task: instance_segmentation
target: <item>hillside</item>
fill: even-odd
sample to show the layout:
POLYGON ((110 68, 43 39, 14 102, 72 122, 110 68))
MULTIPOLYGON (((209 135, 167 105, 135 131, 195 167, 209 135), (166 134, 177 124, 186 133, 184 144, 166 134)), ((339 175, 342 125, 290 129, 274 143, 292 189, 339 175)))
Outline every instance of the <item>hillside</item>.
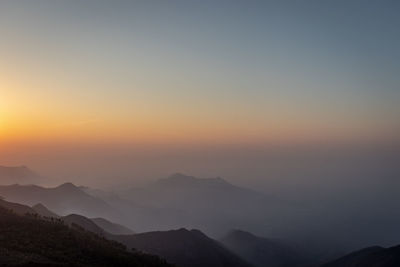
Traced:
POLYGON ((41 203, 53 212, 59 215, 80 214, 89 217, 102 217, 119 220, 122 216, 120 212, 116 210, 104 201, 98 198, 89 195, 71 183, 66 183, 59 186, 51 188, 42 187, 34 185, 18 185, 0 186, 0 196, 2 196, 9 201, 23 204, 31 206, 41 203))
POLYGON ((103 218, 91 218, 91 221, 95 223, 98 226, 107 232, 111 234, 118 235, 130 235, 135 233, 130 229, 122 225, 111 222, 103 218))
POLYGON ((61 217, 61 220, 66 224, 70 226, 74 225, 78 225, 87 231, 93 232, 94 233, 100 236, 105 236, 106 232, 106 231, 93 222, 92 220, 85 217, 81 215, 73 214, 72 214, 65 216, 61 217))
POLYGON ((229 232, 225 237, 220 240, 221 243, 235 253, 255 266, 260 267, 268 266, 271 267, 296 266, 305 262, 301 253, 289 245, 281 241, 259 237, 247 232, 238 230, 234 230, 229 232))
POLYGON ((45 219, 58 219, 68 226, 76 225, 86 230, 109 239, 114 239, 115 232, 109 231, 112 230, 122 232, 127 232, 128 235, 134 233, 129 229, 121 225, 116 224, 102 218, 90 219, 84 216, 76 214, 72 214, 65 216, 59 216, 53 213, 49 210, 42 204, 38 204, 32 207, 32 208, 26 205, 15 203, 9 202, 3 199, 0 199, 0 207, 10 210, 19 215, 34 214, 39 215, 45 219))
POLYGON ((379 246, 366 248, 349 254, 336 260, 326 264, 322 265, 322 267, 396 267, 400 266, 400 245, 388 248, 377 247, 379 246))
POLYGON ((31 207, 38 213, 38 214, 42 216, 47 217, 59 218, 60 216, 56 214, 48 209, 44 205, 39 203, 31 207))
POLYGON ((216 241, 208 237, 198 230, 193 230, 179 229, 179 230, 151 232, 138 234, 129 236, 119 236, 117 240, 126 245, 130 248, 134 248, 144 252, 160 256, 170 262, 182 267, 249 267, 250 265, 245 262, 240 258, 225 248, 216 241))
POLYGON ((72 228, 68 227, 58 220, 48 221, 40 219, 35 216, 21 216, 1 207, 0 208, 0 266, 85 266, 89 267, 93 266, 132 266, 155 267, 170 266, 158 257, 137 253, 131 253, 125 250, 124 246, 115 242, 108 241, 92 233, 88 232, 76 227, 72 228))
POLYGON ((16 203, 9 202, 4 200, 5 199, 0 198, 0 207, 5 208, 3 209, 11 210, 15 213, 19 215, 31 214, 35 214, 38 213, 37 211, 32 208, 28 206, 16 203))

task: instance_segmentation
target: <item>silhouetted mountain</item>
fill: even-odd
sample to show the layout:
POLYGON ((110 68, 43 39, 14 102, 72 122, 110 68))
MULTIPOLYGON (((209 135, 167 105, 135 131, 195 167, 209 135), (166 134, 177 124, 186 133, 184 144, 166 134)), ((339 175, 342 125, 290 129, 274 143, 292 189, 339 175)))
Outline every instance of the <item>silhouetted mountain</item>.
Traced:
POLYGON ((269 267, 297 266, 304 263, 305 260, 299 251, 282 241, 269 239, 256 236, 248 232, 237 230, 233 230, 220 240, 223 245, 247 261, 255 266, 260 267, 268 266, 269 267))
POLYGON ((59 220, 45 220, 41 219, 36 216, 20 216, 0 206, 0 266, 13 266, 17 267, 28 266, 84 266, 88 267, 107 266, 132 266, 155 267, 170 266, 163 260, 155 256, 148 255, 141 253, 131 253, 127 251, 123 245, 113 241, 109 241, 95 234, 85 231, 78 227, 69 227, 59 220))
POLYGON ((38 214, 42 216, 47 217, 59 218, 60 216, 55 213, 51 211, 46 207, 42 204, 41 205, 40 203, 33 206, 32 207, 38 214))
POLYGON ((97 217, 116 218, 120 219, 121 214, 101 199, 91 196, 87 194, 71 183, 65 183, 65 184, 52 188, 48 188, 32 185, 18 185, 0 186, 0 195, 4 197, 9 201, 24 204, 31 206, 41 203, 49 209, 60 215, 77 214, 81 214, 90 217, 97 217))
POLYGON ((203 179, 181 174, 174 174, 168 178, 159 180, 149 186, 142 188, 134 188, 123 193, 123 197, 138 205, 146 207, 152 207, 154 211, 148 213, 148 224, 139 225, 135 225, 134 229, 140 231, 147 231, 146 226, 151 225, 152 229, 167 230, 173 228, 185 227, 202 229, 212 234, 221 234, 226 231, 227 227, 233 227, 251 229, 251 227, 259 227, 260 223, 265 217, 265 212, 277 213, 283 210, 276 199, 250 189, 235 186, 220 178, 213 178, 203 179))
POLYGON ((61 217, 61 220, 65 222, 66 224, 70 226, 74 224, 79 226, 86 230, 94 233, 100 236, 105 236, 106 232, 100 227, 90 219, 85 217, 81 215, 73 214, 72 214, 65 216, 61 217))
POLYGON ((388 248, 383 248, 378 246, 366 248, 349 254, 343 257, 329 263, 322 265, 322 267, 396 267, 400 266, 400 245, 388 248))
POLYGON ((135 233, 130 229, 122 225, 111 222, 103 218, 91 218, 91 222, 92 221, 101 228, 107 232, 111 234, 118 235, 130 235, 135 233))
POLYGON ((8 167, 4 166, 0 166, 0 185, 22 184, 33 184, 38 183, 41 179, 41 177, 37 174, 25 166, 8 167))
POLYGON ((197 230, 193 230, 179 229, 179 230, 152 232, 137 234, 130 236, 120 236, 117 240, 130 247, 148 253, 160 256, 170 262, 182 267, 249 267, 249 265, 236 255, 228 250, 219 243, 197 230))
POLYGON ((9 202, 4 200, 5 199, 0 199, 0 207, 2 207, 6 209, 11 210, 17 214, 20 215, 24 215, 28 213, 35 214, 37 213, 34 209, 28 206, 16 203, 9 202))

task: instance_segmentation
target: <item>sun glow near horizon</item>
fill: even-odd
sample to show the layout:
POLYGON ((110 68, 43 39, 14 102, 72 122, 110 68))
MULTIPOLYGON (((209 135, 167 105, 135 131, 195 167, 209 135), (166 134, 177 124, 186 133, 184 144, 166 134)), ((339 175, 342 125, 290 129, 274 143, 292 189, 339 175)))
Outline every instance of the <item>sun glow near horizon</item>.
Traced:
MULTIPOLYGON (((187 143, 247 143, 258 144, 271 143, 326 142, 370 140, 383 141, 400 133, 397 83, 400 76, 396 75, 398 53, 387 54, 376 40, 385 39, 397 49, 400 40, 388 32, 354 24, 352 8, 337 18, 325 5, 315 4, 320 11, 311 14, 306 10, 294 10, 289 6, 277 4, 282 10, 279 17, 274 10, 262 5, 250 15, 237 5, 198 8, 190 5, 182 10, 169 9, 149 3, 131 3, 124 11, 108 7, 106 14, 88 11, 75 4, 48 4, 46 11, 33 4, 13 6, 10 1, 0 12, 0 30, 4 37, 0 46, 0 109, 0 139, 16 142, 86 142, 187 143), (344 20, 349 23, 345 31, 335 31, 335 26, 344 20), (206 16, 208 20, 196 21, 197 15, 206 16), (377 64, 366 64, 372 55, 377 64), (223 11, 224 16, 217 15, 216 10, 223 11), (247 18, 237 21, 238 14, 247 18)), ((365 6, 359 16, 368 25, 369 10, 376 10, 374 6, 365 6)), ((390 12, 381 22, 392 30, 392 20, 398 15, 390 12)))

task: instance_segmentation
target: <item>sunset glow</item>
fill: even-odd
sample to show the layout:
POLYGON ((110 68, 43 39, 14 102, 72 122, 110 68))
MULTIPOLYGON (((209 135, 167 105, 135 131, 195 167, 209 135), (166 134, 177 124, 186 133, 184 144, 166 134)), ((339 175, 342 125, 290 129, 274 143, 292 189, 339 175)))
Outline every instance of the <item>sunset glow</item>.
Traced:
MULTIPOLYGON (((15 28, 9 23, 2 23, 1 29, 4 39, 1 45, 0 82, 2 141, 22 140, 27 141, 42 140, 86 142, 183 143, 259 143, 312 142, 319 139, 329 142, 360 140, 383 140, 399 132, 399 122, 392 114, 397 111, 398 90, 392 89, 398 76, 389 76, 372 66, 366 66, 353 58, 366 56, 363 51, 357 51, 356 45, 368 38, 368 30, 360 31, 360 40, 339 53, 329 46, 329 36, 314 24, 311 36, 307 28, 310 22, 305 12, 291 16, 292 9, 285 5, 286 11, 281 18, 261 18, 257 12, 244 26, 233 19, 239 7, 231 6, 223 19, 211 13, 209 21, 197 25, 199 33, 196 37, 188 28, 196 22, 180 14, 172 22, 182 34, 178 34, 171 28, 165 28, 164 23, 171 11, 158 6, 146 17, 139 12, 152 6, 142 3, 116 17, 114 8, 106 9, 110 18, 103 20, 94 14, 86 13, 79 17, 72 7, 63 11, 56 5, 47 6, 52 12, 44 12, 41 8, 13 7, 8 14, 1 13, 2 21, 13 21, 20 26, 15 28), (259 22, 266 25, 285 20, 291 27, 280 26, 289 36, 283 37, 273 28, 258 27, 259 22), (208 29, 210 22, 220 30, 225 29, 225 22, 232 23, 225 36, 219 36, 208 29), (236 33, 248 36, 241 39, 242 45, 233 42, 236 33), (246 39, 261 37, 251 43, 252 48, 245 49, 246 39), (203 45, 208 47, 208 52, 202 51, 197 38, 203 38, 203 45), (307 40, 294 34, 296 30, 309 35, 307 40), (371 82, 368 77, 372 71, 379 77, 371 82), (281 41, 278 49, 270 36, 281 41), (145 23, 151 21, 146 29, 138 21, 145 23), (158 41, 167 32, 162 45, 158 41), (230 44, 231 48, 225 51, 224 46, 230 44), (75 22, 68 21, 70 15, 75 22), (319 39, 320 33, 326 39, 319 39), (33 28, 38 30, 31 35, 33 28), (137 18, 130 22, 131 17, 137 18)), ((335 37, 343 40, 351 33, 350 29, 335 37)), ((192 14, 197 14, 195 7, 187 7, 192 14)), ((383 63, 389 63, 383 53, 381 59, 383 63)), ((379 56, 380 49, 372 52, 379 56)))

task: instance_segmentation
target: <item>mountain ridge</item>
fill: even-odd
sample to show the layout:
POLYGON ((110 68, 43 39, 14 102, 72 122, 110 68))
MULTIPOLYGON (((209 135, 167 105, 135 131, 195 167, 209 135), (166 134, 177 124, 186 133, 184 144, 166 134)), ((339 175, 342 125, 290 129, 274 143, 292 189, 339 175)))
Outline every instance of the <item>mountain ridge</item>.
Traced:
POLYGON ((176 230, 162 231, 157 231, 137 234, 129 236, 121 236, 115 239, 130 248, 134 248, 141 251, 159 256, 166 259, 167 261, 182 267, 248 267, 252 266, 238 256, 224 247, 217 241, 209 237, 199 230, 195 229, 189 230, 185 228, 181 228, 176 230))
POLYGON ((388 248, 384 248, 379 246, 374 246, 366 248, 353 252, 331 262, 321 265, 321 267, 396 267, 400 266, 400 245, 396 245, 388 248))
POLYGON ((25 165, 22 165, 18 166, 0 166, 0 185, 24 184, 35 184, 41 181, 42 177, 32 170, 26 166, 25 165))
POLYGON ((305 263, 305 258, 299 250, 292 245, 277 239, 270 239, 258 236, 246 231, 236 229, 228 232, 223 238, 219 240, 223 245, 256 267, 261 267, 266 266, 273 267, 296 266, 305 263))

